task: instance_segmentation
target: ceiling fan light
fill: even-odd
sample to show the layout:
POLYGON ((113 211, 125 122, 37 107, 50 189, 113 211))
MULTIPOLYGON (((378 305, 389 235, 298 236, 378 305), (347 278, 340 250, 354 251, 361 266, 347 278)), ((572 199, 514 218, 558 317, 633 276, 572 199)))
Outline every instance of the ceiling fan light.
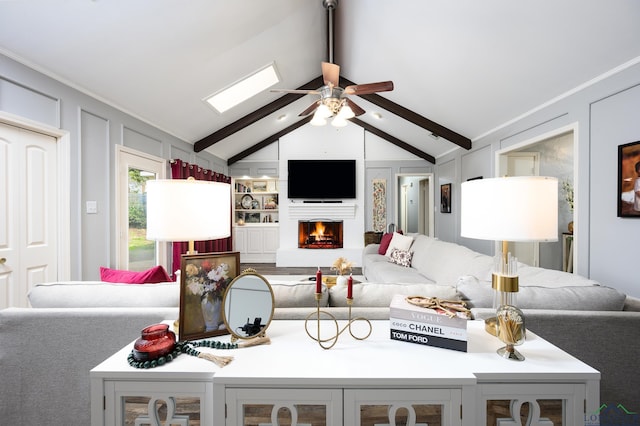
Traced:
POLYGON ((328 106, 323 103, 321 103, 318 107, 313 117, 318 116, 324 119, 331 117, 333 115, 331 111, 328 107, 328 106))
POLYGON ((355 117, 355 114, 351 108, 348 104, 345 104, 340 110, 337 116, 337 118, 339 118, 343 120, 346 120, 355 117))
POLYGON ((312 119, 310 122, 311 125, 316 126, 323 126, 327 124, 326 118, 325 118, 320 114, 319 113, 319 107, 314 114, 312 119))

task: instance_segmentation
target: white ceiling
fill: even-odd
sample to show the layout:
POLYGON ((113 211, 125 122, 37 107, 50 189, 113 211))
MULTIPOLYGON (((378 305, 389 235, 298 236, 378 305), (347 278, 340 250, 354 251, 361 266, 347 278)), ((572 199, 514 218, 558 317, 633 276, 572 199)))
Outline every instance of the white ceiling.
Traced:
MULTIPOLYGON (((9 0, 0 2, 0 48, 1 52, 119 108, 192 144, 281 96, 267 91, 220 115, 201 100, 273 61, 282 79, 279 88, 295 88, 321 75, 320 62, 327 59, 327 12, 320 0, 9 0)), ((341 66, 341 76, 359 84, 393 79, 396 89, 380 95, 473 140, 502 125, 640 56, 640 1, 634 0, 341 0, 335 14, 335 62, 341 66)), ((226 160, 300 119, 296 116, 316 99, 311 94, 206 149, 226 160), (284 121, 275 119, 286 113, 284 121)), ((360 98, 351 99, 368 111, 361 119, 437 158, 456 147, 360 98), (382 121, 370 116, 375 110, 383 114, 382 121)))

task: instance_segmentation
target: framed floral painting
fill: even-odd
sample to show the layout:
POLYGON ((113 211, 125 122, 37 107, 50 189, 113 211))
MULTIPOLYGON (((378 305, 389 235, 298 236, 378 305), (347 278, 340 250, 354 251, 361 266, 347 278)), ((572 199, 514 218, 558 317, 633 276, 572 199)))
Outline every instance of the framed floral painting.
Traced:
POLYGON ((222 252, 190 255, 182 255, 181 260, 181 272, 179 318, 179 340, 192 340, 225 334, 229 334, 223 321, 222 310, 222 303, 226 289, 233 279, 239 275, 240 261, 239 252, 222 252))

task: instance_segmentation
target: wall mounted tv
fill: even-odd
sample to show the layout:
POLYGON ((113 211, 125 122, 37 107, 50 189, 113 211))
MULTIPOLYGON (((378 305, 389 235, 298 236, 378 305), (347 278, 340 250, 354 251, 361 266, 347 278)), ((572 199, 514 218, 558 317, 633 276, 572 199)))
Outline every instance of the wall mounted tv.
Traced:
POLYGON ((356 198, 356 160, 288 160, 288 198, 297 199, 321 200, 350 199, 356 198))

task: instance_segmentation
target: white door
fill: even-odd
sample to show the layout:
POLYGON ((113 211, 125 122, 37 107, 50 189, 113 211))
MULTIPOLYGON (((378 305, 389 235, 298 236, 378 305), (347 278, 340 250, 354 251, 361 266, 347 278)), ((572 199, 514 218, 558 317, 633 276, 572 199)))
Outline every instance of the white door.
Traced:
POLYGON ((0 308, 11 306, 28 307, 27 292, 37 284, 56 280, 58 275, 57 240, 58 227, 57 158, 57 138, 17 127, 0 123, 0 225, 0 308))
MULTIPOLYGON (((539 153, 535 152, 516 152, 508 154, 507 159, 507 176, 535 176, 539 175, 539 153)), ((509 242, 509 251, 521 262, 531 266, 539 266, 539 242, 534 242, 530 243, 526 242, 509 242)))
POLYGON ((116 205, 117 219, 116 232, 118 233, 117 240, 117 268, 138 271, 142 271, 161 264, 171 274, 170 264, 167 253, 167 243, 146 240, 146 181, 166 178, 166 160, 127 148, 116 145, 117 189, 116 205))

